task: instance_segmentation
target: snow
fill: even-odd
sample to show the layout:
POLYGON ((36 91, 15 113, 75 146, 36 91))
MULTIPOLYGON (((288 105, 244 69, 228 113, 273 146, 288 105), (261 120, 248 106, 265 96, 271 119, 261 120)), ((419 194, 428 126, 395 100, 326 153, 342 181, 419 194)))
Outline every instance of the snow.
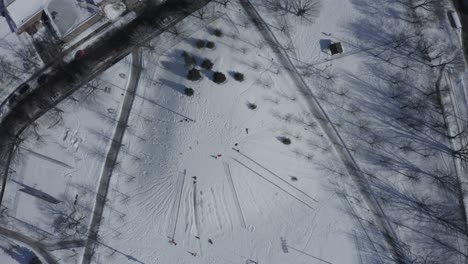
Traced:
POLYGON ((49 0, 14 0, 7 8, 11 17, 15 22, 18 27, 25 23, 28 19, 37 13, 43 10, 49 0))
POLYGON ((248 259, 262 263, 311 263, 315 257, 333 263, 358 263, 358 258, 352 238, 348 235, 353 233, 352 221, 343 213, 341 201, 331 190, 332 180, 320 164, 337 162, 326 139, 320 136, 320 132, 308 111, 307 104, 284 68, 276 63, 277 59, 254 27, 240 29, 237 25, 247 19, 235 4, 226 14, 205 27, 193 29, 189 25, 196 22, 196 18, 186 19, 182 30, 188 38, 176 44, 169 33, 161 36, 153 43, 159 50, 168 50, 161 56, 146 52, 144 72, 140 81, 118 164, 112 176, 109 198, 110 202, 106 208, 99 233, 104 245, 97 248, 94 262, 128 263, 128 259, 150 264, 156 260, 162 263, 245 263, 248 259), (199 65, 203 58, 211 58, 215 69, 227 74, 228 82, 220 85, 212 83, 209 71, 203 71, 204 78, 199 82, 186 81, 186 72, 181 55, 182 51, 193 53, 199 65), (212 40, 216 46, 215 50, 195 48, 197 39, 212 40), (234 70, 245 74, 245 82, 236 82, 231 75, 234 70), (286 146, 277 140, 281 136, 292 137, 292 146, 286 146), (192 87, 196 92, 191 98, 183 95, 183 87, 192 87), (225 35, 222 39, 212 36, 213 28, 221 28, 225 35), (290 253, 284 253, 280 247, 284 238, 290 253), (257 110, 250 110, 246 103, 256 103, 257 110), (167 243, 173 236, 178 246, 167 243), (297 176, 298 182, 291 181, 291 176, 297 176), (196 252, 198 256, 194 257, 187 252, 196 252), (303 123, 312 123, 311 128, 303 123), (211 238, 215 244, 207 243, 211 238), (180 210, 177 215, 179 198, 180 210), (239 153, 232 147, 240 149, 239 153))
MULTIPOLYGON (((62 211, 69 214, 75 200, 75 194, 79 195, 77 200, 78 212, 85 216, 82 225, 86 226, 95 196, 94 189, 98 179, 107 146, 110 140, 109 136, 115 124, 113 118, 122 98, 122 92, 127 81, 129 66, 128 60, 124 59, 102 74, 93 82, 98 82, 99 86, 94 95, 87 93, 86 89, 71 96, 81 102, 66 100, 56 107, 63 114, 49 113, 39 119, 36 126, 25 132, 26 141, 22 144, 18 158, 11 168, 16 171, 12 175, 5 193, 5 199, 3 205, 7 208, 8 222, 13 228, 22 230, 29 234, 47 234, 51 238, 63 236, 63 230, 58 230, 54 222, 62 211), (27 193, 18 190, 25 187, 45 193, 59 200, 60 204, 54 205, 27 193), (35 228, 20 224, 21 222, 33 224, 35 228)), ((77 236, 82 237, 84 233, 77 236)))
POLYGON ((89 4, 80 4, 81 2, 74 0, 48 0, 50 1, 47 6, 47 11, 50 17, 53 22, 57 27, 61 36, 65 35, 77 26, 85 21, 89 18, 97 13, 97 8, 89 4))
POLYGON ((117 19, 119 17, 126 11, 126 7, 124 3, 122 2, 117 2, 119 3, 114 3, 108 4, 104 6, 104 11, 106 15, 109 19, 113 21, 117 19))
POLYGON ((74 0, 14 0, 7 8, 12 18, 18 27, 25 23, 28 19, 42 10, 46 9, 51 19, 57 27, 61 35, 64 35, 72 29, 96 13, 96 7, 91 6, 88 4, 80 4, 81 2, 74 0))
MULTIPOLYGON (((249 260, 272 264, 295 263, 386 263, 385 240, 376 226, 375 216, 363 200, 358 186, 351 179, 335 149, 312 112, 308 98, 312 94, 300 92, 294 80, 295 71, 285 68, 237 1, 232 1, 226 9, 213 2, 206 7, 207 17, 202 21, 194 13, 178 25, 180 36, 165 32, 143 48, 143 65, 118 159, 111 176, 109 189, 92 263, 245 263, 249 260), (201 70, 202 80, 194 82, 185 79, 189 68, 184 65, 183 51, 193 55, 198 66, 206 57, 214 63, 213 71, 224 72, 228 81, 219 85, 211 81, 212 71, 201 70), (215 42, 215 49, 197 48, 199 39, 215 42), (239 83, 233 77, 235 72, 242 72, 246 79, 239 83), (185 96, 184 88, 194 88, 194 96, 185 96), (222 29, 223 37, 214 37, 213 29, 222 29), (281 137, 291 138, 290 146, 280 142, 281 137), (177 245, 169 243, 173 238, 177 245)), ((405 249, 415 256, 423 256, 426 249, 417 242, 428 239, 410 229, 430 231, 445 241, 447 233, 437 233, 443 228, 420 225, 411 210, 411 216, 391 206, 408 193, 439 202, 446 207, 454 204, 450 193, 446 193, 422 176, 436 172, 441 175, 452 174, 457 169, 452 156, 417 145, 417 151, 407 151, 402 143, 417 144, 421 138, 410 134, 411 130, 394 120, 397 115, 411 110, 402 111, 389 94, 397 89, 386 78, 397 77, 414 87, 425 89, 437 73, 416 59, 412 60, 387 47, 394 42, 390 34, 402 30, 415 30, 402 21, 380 16, 389 6, 392 12, 399 12, 402 7, 368 0, 322 0, 320 15, 312 21, 305 21, 291 14, 282 16, 265 8, 262 0, 251 0, 284 47, 311 91, 327 113, 372 187, 368 192, 377 195, 384 211, 395 224, 396 239, 405 240, 405 249), (343 55, 330 56, 325 47, 332 41, 343 43, 343 55), (399 64, 405 62, 411 70, 403 71, 399 64), (290 30, 280 30, 286 23, 290 30), (386 60, 387 53, 396 56, 386 60)), ((99 91, 95 98, 78 103, 68 100, 57 107, 64 112, 59 119, 52 111, 27 131, 6 192, 5 205, 8 209, 8 227, 35 234, 56 237, 60 235, 53 224, 57 211, 67 212, 76 197, 85 219, 79 226, 86 230, 96 196, 96 191, 119 114, 127 110, 120 103, 128 84, 129 62, 123 61, 97 79, 111 89, 110 93, 99 91), (62 201, 57 207, 18 190, 26 185, 62 201)), ((460 47, 457 32, 448 31, 448 20, 438 25, 429 24, 417 31, 445 47, 460 47)), ((442 83, 455 87, 456 96, 466 100, 464 85, 467 73, 460 77, 450 71, 442 83)), ((78 253, 63 250, 54 254, 71 258, 67 263, 77 263, 84 252, 81 248, 78 253)), ((439 134, 430 134, 426 140, 443 146, 447 140, 439 134)), ((410 89, 411 98, 421 98, 429 108, 432 101, 419 94, 417 89, 410 89)), ((106 5, 109 18, 121 16, 106 5)), ((440 121, 440 115, 435 115, 434 120, 440 121)))

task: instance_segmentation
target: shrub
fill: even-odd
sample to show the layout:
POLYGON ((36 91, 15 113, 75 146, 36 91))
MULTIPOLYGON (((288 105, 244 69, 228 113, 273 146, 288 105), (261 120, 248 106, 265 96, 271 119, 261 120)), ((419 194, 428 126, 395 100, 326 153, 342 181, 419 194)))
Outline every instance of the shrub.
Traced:
POLYGON ((204 40, 198 40, 196 43, 197 48, 199 49, 204 48, 206 44, 204 40))
POLYGON ((202 62, 201 67, 203 67, 205 69, 210 70, 212 69, 214 65, 211 61, 212 60, 206 59, 202 62))
POLYGON ((184 90, 184 94, 188 96, 192 96, 194 94, 194 90, 191 88, 185 88, 184 90))
POLYGON ((212 49, 215 47, 215 43, 211 41, 207 41, 209 42, 206 42, 206 46, 207 48, 212 49))
POLYGON ((215 29, 214 31, 214 35, 218 37, 222 37, 223 35, 223 33, 221 29, 215 29))
POLYGON ((277 138, 284 144, 286 145, 290 145, 291 144, 291 140, 289 138, 285 137, 281 137, 277 138))
POLYGON ((213 81, 218 84, 220 84, 226 81, 226 77, 223 73, 219 72, 215 72, 213 75, 213 81))
POLYGON ((233 76, 236 81, 242 82, 244 79, 244 75, 242 73, 236 72, 235 72, 233 76))
POLYGON ((201 75, 199 70, 195 68, 192 68, 192 69, 188 71, 187 78, 189 80, 193 81, 197 81, 201 79, 201 75))
POLYGON ((186 66, 191 66, 197 63, 196 62, 196 61, 194 57, 188 53, 184 51, 182 54, 183 58, 184 58, 184 62, 186 66))
POLYGON ((253 103, 247 103, 247 107, 251 110, 255 110, 257 107, 257 105, 253 103))

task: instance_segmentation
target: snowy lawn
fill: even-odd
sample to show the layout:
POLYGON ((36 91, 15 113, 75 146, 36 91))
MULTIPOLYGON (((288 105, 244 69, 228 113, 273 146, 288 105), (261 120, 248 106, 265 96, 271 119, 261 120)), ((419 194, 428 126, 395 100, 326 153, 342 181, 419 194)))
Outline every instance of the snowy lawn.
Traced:
MULTIPOLYGON (((311 263, 311 261, 329 263, 356 263, 358 259, 352 236, 354 222, 348 218, 334 190, 341 180, 328 177, 330 164, 338 163, 330 145, 308 111, 306 102, 283 67, 276 63, 276 57, 254 27, 241 28, 247 17, 234 2, 232 9, 222 9, 226 14, 159 56, 150 51, 146 51, 144 69, 117 166, 112 177, 109 199, 100 231, 100 245, 95 254, 95 263, 155 263, 245 263, 249 260, 265 263, 311 263), (214 65, 212 70, 201 69, 202 80, 193 82, 186 79, 189 68, 184 64, 183 52, 195 58, 197 66, 205 59, 210 59, 214 65), (225 83, 217 84, 212 81, 213 71, 221 71, 228 78, 225 83), (198 40, 213 41, 215 48, 197 48, 198 40), (234 72, 244 73, 244 82, 235 81, 234 72), (193 88, 193 96, 184 95, 185 88, 193 88), (222 31, 222 37, 215 37, 215 28, 222 31), (285 138, 292 140, 290 146, 281 142, 285 138), (169 243, 172 237, 177 245, 169 243)), ((172 38, 169 32, 160 38, 172 38)), ((198 20, 192 16, 186 23, 198 20)))
POLYGON ((128 59, 124 59, 101 75, 87 86, 83 88, 42 117, 21 136, 25 139, 20 146, 16 159, 11 167, 12 173, 7 186, 3 205, 7 208, 8 227, 20 230, 33 237, 39 237, 71 239, 85 238, 90 214, 93 207, 96 185, 98 181, 109 142, 115 126, 115 117, 120 106, 123 90, 126 85, 130 63, 128 59), (74 225, 69 225, 68 221, 72 221, 74 225), (55 200, 60 203, 54 205, 55 200))

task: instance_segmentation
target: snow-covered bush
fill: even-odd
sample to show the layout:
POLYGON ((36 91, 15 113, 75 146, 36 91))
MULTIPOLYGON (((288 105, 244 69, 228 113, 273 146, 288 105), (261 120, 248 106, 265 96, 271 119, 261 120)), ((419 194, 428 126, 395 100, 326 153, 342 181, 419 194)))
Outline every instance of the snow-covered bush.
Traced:
POLYGON ((213 49, 215 47, 215 43, 211 41, 207 41, 206 43, 206 47, 210 49, 213 49))
POLYGON ((197 48, 200 49, 204 48, 206 44, 204 40, 198 40, 196 43, 197 48))
POLYGON ((214 29, 214 35, 217 37, 222 37, 223 35, 223 33, 221 29, 214 29))
POLYGON ((218 84, 224 83, 226 81, 226 77, 223 73, 219 72, 215 72, 213 75, 213 81, 218 84))
POLYGON ((236 71, 233 75, 233 76, 235 80, 240 82, 244 81, 244 74, 237 72, 236 71))
POLYGON ((184 58, 184 62, 187 67, 189 67, 197 63, 196 62, 196 61, 194 57, 188 53, 184 51, 182 54, 183 58, 184 58))
POLYGON ((214 65, 211 61, 212 60, 206 59, 202 62, 201 67, 203 67, 205 69, 210 70, 212 69, 214 65))
POLYGON ((188 87, 184 89, 184 94, 188 96, 192 96, 194 94, 194 90, 192 88, 188 88, 188 87))
POLYGON ((247 107, 251 110, 255 110, 257 107, 258 106, 254 103, 247 103, 247 107))
POLYGON ((278 137, 279 141, 286 145, 290 145, 291 143, 291 139, 286 137, 280 136, 282 137, 278 137))
POLYGON ((187 79, 192 81, 196 81, 200 80, 202 76, 201 75, 199 70, 195 68, 192 68, 192 69, 188 71, 187 78, 187 79))

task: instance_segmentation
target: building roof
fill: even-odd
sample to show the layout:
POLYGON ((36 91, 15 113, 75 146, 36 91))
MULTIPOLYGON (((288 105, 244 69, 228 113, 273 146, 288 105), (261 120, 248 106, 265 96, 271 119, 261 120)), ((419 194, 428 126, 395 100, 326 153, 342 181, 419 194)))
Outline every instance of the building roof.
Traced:
POLYGON ((76 0, 14 0, 7 8, 10 16, 18 28, 28 21, 30 18, 39 12, 44 11, 47 13, 59 34, 61 36, 65 35, 78 25, 97 13, 96 7, 94 6, 94 2, 80 2, 76 0))
POLYGON ((338 43, 334 43, 330 44, 329 48, 333 56, 334 53, 335 54, 342 53, 343 51, 343 50, 342 46, 340 42, 336 42, 338 43))
POLYGON ((30 19, 34 15, 43 10, 49 0, 16 0, 10 4, 7 8, 11 17, 15 23, 18 28, 30 19))

